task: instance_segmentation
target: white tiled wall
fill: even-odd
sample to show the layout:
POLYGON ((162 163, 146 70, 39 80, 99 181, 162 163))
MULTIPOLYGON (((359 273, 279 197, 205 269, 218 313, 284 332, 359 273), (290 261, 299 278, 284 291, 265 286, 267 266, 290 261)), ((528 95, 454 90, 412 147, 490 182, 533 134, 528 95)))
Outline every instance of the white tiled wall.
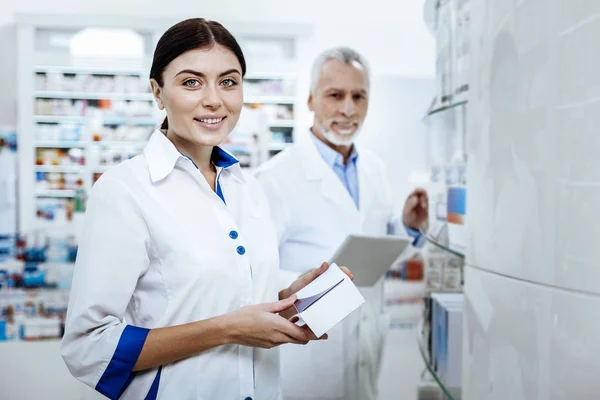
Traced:
POLYGON ((600 107, 600 54, 597 43, 600 36, 600 3, 596 0, 473 0, 473 24, 472 88, 468 114, 469 194, 468 204, 469 236, 465 290, 467 298, 463 374, 463 400, 494 399, 600 399, 600 382, 595 371, 600 371, 598 337, 600 333, 600 321, 596 316, 600 307, 600 266, 598 260, 598 239, 600 235, 600 171, 598 167, 600 107))

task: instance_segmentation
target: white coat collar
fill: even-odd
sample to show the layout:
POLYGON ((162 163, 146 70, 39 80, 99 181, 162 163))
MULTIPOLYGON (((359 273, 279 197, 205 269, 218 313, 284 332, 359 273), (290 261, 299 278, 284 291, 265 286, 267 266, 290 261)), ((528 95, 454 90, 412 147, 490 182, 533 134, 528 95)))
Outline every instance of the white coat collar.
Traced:
MULTIPOLYGON (((301 153, 301 158, 304 171, 307 179, 321 179, 326 176, 331 168, 322 157, 311 137, 306 140, 298 141, 298 148, 301 153)), ((362 170, 365 174, 370 174, 371 171, 370 164, 361 160, 362 156, 360 156, 356 159, 358 171, 362 170)), ((355 151, 359 154, 361 154, 355 143, 355 151)), ((312 132, 309 131, 309 135, 313 135, 312 132)))
POLYGON ((364 211, 370 207, 372 198, 377 195, 377 188, 373 188, 372 165, 369 161, 368 155, 358 149, 360 155, 356 161, 357 165, 359 193, 359 210, 345 187, 332 169, 322 157, 313 141, 310 138, 297 142, 297 148, 300 160, 306 179, 320 181, 319 191, 324 197, 328 198, 337 204, 344 210, 351 215, 360 214, 361 219, 361 223, 364 222, 364 211))
MULTIPOLYGON (((152 182, 155 183, 165 178, 172 172, 175 167, 177 162, 186 158, 186 156, 179 152, 172 142, 166 136, 162 130, 157 129, 152 135, 148 143, 144 149, 144 154, 146 158, 152 182)), ((225 170, 230 171, 232 175, 240 182, 246 182, 238 160, 233 155, 222 148, 217 146, 213 154, 215 158, 214 162, 217 167, 221 167, 225 170)))

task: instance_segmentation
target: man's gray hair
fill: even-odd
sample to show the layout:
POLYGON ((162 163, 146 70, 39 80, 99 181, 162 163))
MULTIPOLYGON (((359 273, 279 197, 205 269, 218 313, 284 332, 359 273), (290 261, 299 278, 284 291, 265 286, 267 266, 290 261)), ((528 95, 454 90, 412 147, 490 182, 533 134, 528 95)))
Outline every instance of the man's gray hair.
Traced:
POLYGON ((337 47, 325 51, 316 58, 312 68, 311 77, 311 92, 313 95, 321 75, 321 70, 324 64, 329 60, 334 59, 349 65, 356 63, 360 65, 363 69, 365 71, 367 83, 367 89, 369 88, 370 78, 370 71, 369 66, 365 58, 359 52, 347 47, 337 47))

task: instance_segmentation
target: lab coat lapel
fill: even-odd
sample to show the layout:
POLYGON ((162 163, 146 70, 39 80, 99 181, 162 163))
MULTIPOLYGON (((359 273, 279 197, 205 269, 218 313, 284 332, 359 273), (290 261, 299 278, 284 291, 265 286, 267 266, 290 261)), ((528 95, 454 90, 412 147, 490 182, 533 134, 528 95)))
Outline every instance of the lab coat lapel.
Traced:
POLYGON ((351 196, 340 180, 332 169, 322 158, 312 140, 306 140, 298 144, 298 146, 305 173, 305 177, 309 180, 316 180, 320 181, 319 191, 321 195, 339 205, 344 212, 356 215, 358 211, 351 196))

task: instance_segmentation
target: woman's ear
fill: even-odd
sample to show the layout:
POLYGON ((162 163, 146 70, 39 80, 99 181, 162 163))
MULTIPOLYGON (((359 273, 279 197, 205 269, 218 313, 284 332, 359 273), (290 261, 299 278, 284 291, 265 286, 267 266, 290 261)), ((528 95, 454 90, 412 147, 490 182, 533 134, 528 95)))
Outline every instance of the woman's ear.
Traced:
POLYGON ((152 93, 157 103, 158 107, 160 110, 164 110, 164 105, 161 99, 162 89, 161 87, 155 79, 150 79, 150 82, 152 93))

